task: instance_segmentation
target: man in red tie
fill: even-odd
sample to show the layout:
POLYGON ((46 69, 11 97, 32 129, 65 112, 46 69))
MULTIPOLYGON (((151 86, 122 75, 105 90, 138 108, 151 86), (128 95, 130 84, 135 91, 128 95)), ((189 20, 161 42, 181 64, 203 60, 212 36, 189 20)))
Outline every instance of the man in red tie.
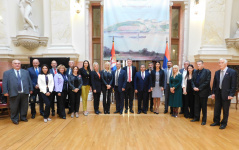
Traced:
MULTIPOLYGON (((57 75, 57 63, 54 59, 53 61, 52 59, 51 64, 52 69, 50 69, 50 72, 53 76, 53 78, 56 73, 57 75)), ((54 90, 52 93, 51 99, 52 97, 51 102, 52 116, 55 116, 55 109, 54 104, 56 93, 54 90)))
POLYGON ((133 105, 134 91, 134 80, 135 74, 137 71, 136 72, 136 67, 134 66, 132 66, 132 59, 128 58, 127 61, 127 66, 126 66, 122 69, 125 70, 127 74, 127 83, 125 91, 126 91, 125 94, 125 113, 129 112, 128 111, 128 106, 129 106, 131 114, 132 113, 134 113, 133 109, 133 105))

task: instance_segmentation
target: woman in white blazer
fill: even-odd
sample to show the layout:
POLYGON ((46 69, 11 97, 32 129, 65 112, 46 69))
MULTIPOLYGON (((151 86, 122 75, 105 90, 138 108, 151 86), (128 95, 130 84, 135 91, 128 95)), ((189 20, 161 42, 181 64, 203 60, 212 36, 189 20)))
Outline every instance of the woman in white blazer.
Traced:
POLYGON ((39 74, 38 79, 38 83, 40 91, 40 94, 46 106, 45 105, 44 116, 44 122, 50 121, 51 119, 49 118, 50 112, 50 106, 51 94, 53 90, 54 86, 54 81, 53 76, 49 71, 49 67, 45 64, 43 64, 42 67, 41 73, 39 74))
POLYGON ((187 73, 185 77, 184 79, 183 77, 183 93, 185 96, 185 103, 184 107, 185 111, 184 114, 185 118, 194 118, 194 94, 193 89, 191 83, 192 81, 191 80, 193 76, 194 68, 194 66, 190 64, 187 68, 187 73), (190 112, 189 110, 190 107, 190 112))

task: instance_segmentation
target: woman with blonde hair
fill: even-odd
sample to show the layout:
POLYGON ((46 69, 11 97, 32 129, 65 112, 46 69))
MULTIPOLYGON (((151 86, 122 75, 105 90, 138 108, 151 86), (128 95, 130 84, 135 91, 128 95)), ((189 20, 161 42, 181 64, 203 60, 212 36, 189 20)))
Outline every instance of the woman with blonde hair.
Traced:
POLYGON ((65 106, 66 99, 68 88, 68 78, 66 74, 65 75, 66 69, 66 67, 64 65, 60 64, 57 68, 58 73, 56 75, 55 73, 54 80, 54 90, 57 94, 57 102, 58 106, 57 111, 60 117, 61 118, 66 119, 65 106))
POLYGON ((171 78, 170 76, 169 84, 170 88, 169 103, 169 107, 170 105, 173 109, 173 113, 172 115, 173 117, 177 117, 178 115, 178 108, 181 107, 182 107, 182 90, 181 86, 182 82, 182 75, 179 71, 179 67, 176 65, 174 65, 173 68, 173 72, 171 78))
POLYGON ((104 71, 103 69, 101 74, 102 78, 102 86, 103 98, 103 102, 104 114, 110 114, 110 108, 111 98, 110 100, 112 90, 113 76, 113 75, 110 68, 110 62, 106 62, 104 66, 104 71), (107 102, 106 100, 107 97, 107 102))
POLYGON ((91 81, 93 94, 94 100, 94 106, 95 114, 100 114, 101 112, 99 110, 99 104, 101 92, 101 76, 99 70, 99 64, 96 62, 94 62, 93 65, 93 71, 91 73, 91 81))

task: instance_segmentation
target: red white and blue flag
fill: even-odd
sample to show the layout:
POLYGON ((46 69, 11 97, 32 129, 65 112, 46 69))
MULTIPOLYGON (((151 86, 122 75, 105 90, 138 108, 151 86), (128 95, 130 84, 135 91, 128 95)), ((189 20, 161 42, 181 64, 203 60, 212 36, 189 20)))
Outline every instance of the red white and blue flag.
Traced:
POLYGON ((116 70, 116 59, 114 45, 114 38, 113 36, 113 40, 111 52, 111 70, 114 71, 116 70))
POLYGON ((170 55, 168 47, 168 41, 166 41, 166 46, 164 58, 163 65, 163 69, 169 68, 167 66, 167 63, 170 59, 170 55))

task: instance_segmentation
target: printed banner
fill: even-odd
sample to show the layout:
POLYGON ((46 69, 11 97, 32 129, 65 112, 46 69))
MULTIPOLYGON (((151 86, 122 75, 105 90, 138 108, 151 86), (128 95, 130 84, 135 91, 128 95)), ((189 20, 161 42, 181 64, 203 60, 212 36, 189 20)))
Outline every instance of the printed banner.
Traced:
POLYGON ((114 46, 116 58, 118 60, 124 60, 129 57, 135 60, 163 60, 166 46, 166 40, 169 36, 169 0, 104 0, 104 60, 110 60, 112 44, 114 37, 114 46))

